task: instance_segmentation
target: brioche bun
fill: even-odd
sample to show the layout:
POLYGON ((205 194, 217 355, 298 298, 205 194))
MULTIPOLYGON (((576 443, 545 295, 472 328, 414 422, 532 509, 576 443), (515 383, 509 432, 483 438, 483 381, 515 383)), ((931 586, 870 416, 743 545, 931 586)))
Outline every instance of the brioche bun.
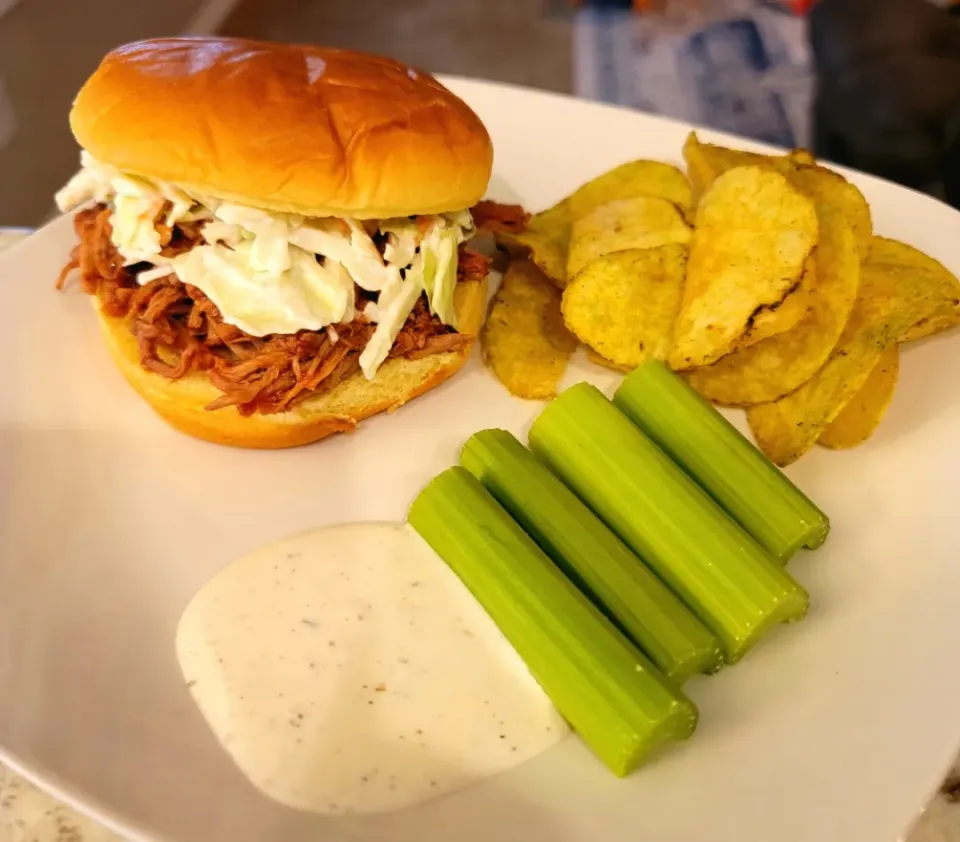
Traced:
POLYGON ((428 74, 389 59, 343 50, 225 38, 180 38, 149 39, 121 47, 108 54, 77 96, 70 115, 71 128, 80 145, 100 161, 126 172, 176 184, 196 194, 281 212, 374 219, 467 209, 482 197, 491 175, 492 149, 489 135, 475 112, 428 74))
MULTIPOLYGON (((277 449, 309 444, 336 433, 352 431, 361 420, 385 411, 392 411, 438 385, 458 371, 467 359, 473 343, 460 351, 440 353, 416 359, 391 358, 382 365, 373 380, 368 380, 359 372, 347 378, 328 393, 308 398, 288 412, 242 416, 234 406, 211 411, 203 408, 222 395, 203 372, 194 372, 178 380, 171 380, 142 368, 137 342, 124 319, 108 317, 102 311, 98 297, 94 300, 105 342, 117 366, 129 384, 164 420, 183 433, 218 444, 261 449, 277 449)), ((483 320, 486 303, 486 281, 459 283, 455 294, 460 333, 475 339, 483 320)))

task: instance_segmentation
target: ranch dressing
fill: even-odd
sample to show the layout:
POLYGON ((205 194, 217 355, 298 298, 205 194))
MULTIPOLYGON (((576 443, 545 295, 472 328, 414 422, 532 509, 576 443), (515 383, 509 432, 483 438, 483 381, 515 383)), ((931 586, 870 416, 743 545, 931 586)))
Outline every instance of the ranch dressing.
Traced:
POLYGON ((498 773, 542 752, 567 733, 567 726, 504 637, 456 576, 411 528, 404 524, 358 524, 333 527, 297 536, 256 551, 227 567, 195 596, 180 621, 175 644, 181 669, 192 695, 218 739, 249 780, 269 797, 292 807, 329 814, 381 812, 413 805, 498 773))

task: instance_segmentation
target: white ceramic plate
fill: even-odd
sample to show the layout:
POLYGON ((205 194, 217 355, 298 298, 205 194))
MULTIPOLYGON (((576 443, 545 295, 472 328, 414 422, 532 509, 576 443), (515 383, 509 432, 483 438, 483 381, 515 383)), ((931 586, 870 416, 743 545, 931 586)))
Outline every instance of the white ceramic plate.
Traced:
MULTIPOLYGON (((960 335, 943 337, 906 349, 896 399, 878 434, 849 453, 815 450, 788 472, 832 516, 833 532, 824 550, 795 558, 790 568, 810 591, 814 607, 804 624, 778 630, 740 665, 688 686, 703 715, 698 734, 625 781, 612 778, 574 738, 506 776, 400 815, 333 820, 287 810, 258 795, 219 747, 181 683, 172 645, 177 618, 197 588, 229 561, 262 543, 320 524, 357 519, 402 519, 415 493, 429 478, 454 462, 461 443, 475 430, 498 425, 522 433, 540 405, 512 399, 475 358, 461 376, 395 414, 368 421, 354 434, 303 449, 273 453, 236 451, 195 441, 171 431, 121 382, 100 342, 88 298, 78 292, 57 295, 52 285, 74 239, 69 221, 62 219, 0 257, 0 360, 0 758, 103 820, 138 837, 213 842, 300 840, 603 842, 893 842, 914 818, 947 767, 960 738, 960 610, 960 539, 954 495, 960 470, 960 335)), ((677 161, 688 127, 642 114, 509 87, 448 79, 485 120, 497 148, 491 196, 540 209, 607 168, 638 156, 677 161)), ((913 243, 960 273, 960 216, 934 200, 867 177, 854 176, 874 210, 876 231, 913 243)), ((610 388, 616 377, 578 361, 569 376, 610 388)))

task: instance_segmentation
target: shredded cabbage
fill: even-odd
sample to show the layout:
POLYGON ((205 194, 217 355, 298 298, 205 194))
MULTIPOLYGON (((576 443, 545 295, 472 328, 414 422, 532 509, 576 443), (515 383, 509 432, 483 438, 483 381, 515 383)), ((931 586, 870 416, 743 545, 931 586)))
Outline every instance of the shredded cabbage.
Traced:
POLYGON ((431 311, 444 323, 456 328, 453 294, 456 282, 457 246, 475 232, 473 221, 467 209, 423 219, 389 219, 378 222, 378 231, 387 236, 383 256, 364 224, 354 219, 308 218, 293 214, 277 213, 190 193, 175 185, 120 172, 82 152, 82 168, 55 197, 63 212, 93 201, 111 205, 112 238, 126 265, 145 262, 154 266, 137 274, 141 284, 174 272, 184 282, 197 287, 217 305, 225 321, 254 336, 319 329, 355 318, 354 285, 379 294, 376 306, 367 306, 364 313, 378 323, 372 338, 361 355, 361 369, 371 379, 384 360, 421 293, 426 293, 431 311), (185 221, 202 221, 203 243, 176 257, 163 257, 161 237, 154 224, 164 207, 168 208, 162 222, 169 227, 185 221))

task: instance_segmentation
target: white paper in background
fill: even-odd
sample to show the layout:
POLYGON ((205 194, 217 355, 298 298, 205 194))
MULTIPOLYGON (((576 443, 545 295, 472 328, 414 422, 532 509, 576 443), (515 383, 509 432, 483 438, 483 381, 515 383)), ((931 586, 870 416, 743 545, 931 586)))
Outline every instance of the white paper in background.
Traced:
POLYGON ((16 131, 17 127, 17 121, 12 102, 8 94, 2 78, 0 78, 0 152, 9 143, 16 131))
POLYGON ((708 4, 674 0, 663 14, 637 14, 625 11, 593 8, 578 11, 574 28, 574 81, 576 94, 657 113, 787 147, 808 146, 810 136, 809 112, 813 88, 811 60, 806 43, 805 20, 765 0, 716 0, 708 4))

